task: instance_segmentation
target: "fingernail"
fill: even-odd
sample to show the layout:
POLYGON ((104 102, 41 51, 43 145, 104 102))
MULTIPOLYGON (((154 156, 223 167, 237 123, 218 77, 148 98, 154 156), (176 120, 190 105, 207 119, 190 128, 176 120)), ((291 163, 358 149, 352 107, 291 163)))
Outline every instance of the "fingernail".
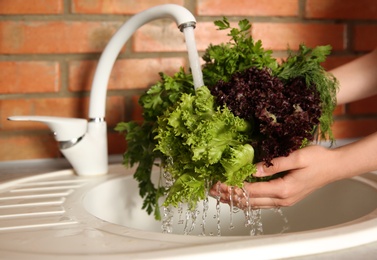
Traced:
POLYGON ((218 192, 214 190, 211 190, 210 189, 209 194, 213 196, 217 196, 220 194, 218 192))
POLYGON ((265 174, 263 167, 264 166, 260 163, 258 164, 257 165, 257 170, 255 174, 254 175, 258 177, 263 177, 265 174))

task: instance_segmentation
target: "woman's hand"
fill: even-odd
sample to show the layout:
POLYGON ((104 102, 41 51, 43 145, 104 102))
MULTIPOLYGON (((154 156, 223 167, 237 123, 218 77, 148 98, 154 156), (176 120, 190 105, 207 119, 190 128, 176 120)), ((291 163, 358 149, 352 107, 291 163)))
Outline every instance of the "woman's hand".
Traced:
POLYGON ((333 149, 328 149, 324 147, 316 145, 306 147, 292 152, 289 156, 276 158, 272 160, 273 166, 267 167, 262 163, 258 163, 256 176, 260 177, 273 175, 277 173, 287 171, 284 176, 267 182, 249 183, 244 183, 244 189, 236 188, 231 192, 229 187, 224 184, 215 184, 210 191, 211 196, 221 196, 221 201, 225 203, 230 203, 230 194, 233 193, 232 201, 239 207, 242 208, 249 205, 255 208, 267 208, 293 205, 317 189, 325 185, 334 181, 355 176, 367 172, 377 170, 377 132, 350 144, 333 149), (249 202, 247 205, 243 195, 244 191, 248 194, 249 202))
MULTIPOLYGON (((246 205, 245 198, 242 194, 247 191, 249 198, 249 205, 255 208, 265 208, 285 206, 291 206, 302 199, 315 190, 335 180, 338 175, 334 173, 340 170, 337 150, 332 150, 319 146, 310 146, 291 153, 288 157, 282 157, 276 158, 272 161, 273 166, 267 167, 262 163, 257 164, 257 173, 254 175, 259 177, 270 176, 283 171, 288 171, 284 177, 275 179, 267 182, 249 183, 244 183, 244 191, 238 188, 235 188, 233 192, 233 201, 238 207, 242 208, 246 205)), ((220 194, 222 203, 230 203, 230 189, 227 185, 218 183, 211 188, 210 193, 214 197, 220 194)))
MULTIPOLYGON (((296 151, 292 153, 287 157, 280 157, 273 160, 273 166, 265 167, 261 162, 257 166, 258 170, 256 176, 269 176, 284 171, 288 171, 284 177, 275 179, 268 182, 250 183, 244 183, 244 191, 239 188, 235 188, 233 193, 237 193, 232 201, 238 203, 240 198, 245 196, 240 196, 245 191, 248 195, 250 205, 257 208, 262 208, 286 206, 292 205, 299 201, 315 190, 333 181, 358 175, 373 170, 377 170, 377 132, 372 134, 358 141, 348 145, 334 149, 329 149, 319 146, 310 146, 296 151)), ((336 97, 339 105, 377 94, 377 48, 373 51, 355 60, 333 70, 330 72, 339 80, 340 86, 340 90, 336 97)), ((230 187, 224 184, 215 184, 210 191, 211 195, 216 196, 220 195, 222 202, 229 203, 230 187)), ((243 198, 240 202, 240 207, 246 203, 243 198)))

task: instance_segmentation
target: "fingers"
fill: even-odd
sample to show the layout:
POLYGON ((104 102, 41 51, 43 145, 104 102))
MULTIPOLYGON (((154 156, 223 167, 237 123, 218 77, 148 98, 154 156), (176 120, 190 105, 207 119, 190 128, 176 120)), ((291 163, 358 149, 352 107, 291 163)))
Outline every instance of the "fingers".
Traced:
MULTIPOLYGON (((245 182, 243 188, 243 189, 238 188, 234 188, 234 192, 240 195, 246 191, 248 197, 256 198, 271 197, 277 198, 281 197, 281 195, 286 193, 285 188, 285 182, 280 178, 276 178, 278 179, 271 180, 267 182, 261 182, 251 183, 245 182)), ((212 186, 210 193, 214 197, 221 195, 226 196, 224 195, 229 195, 230 191, 230 187, 223 183, 219 182, 212 186)))
POLYGON ((246 209, 250 208, 255 209, 260 209, 277 208, 282 206, 282 203, 280 199, 271 198, 265 197, 267 198, 250 198, 243 193, 241 195, 240 192, 234 191, 234 193, 225 193, 217 194, 215 195, 220 196, 220 202, 223 203, 237 207, 241 209, 246 209))
MULTIPOLYGON (((252 196, 246 187, 242 189, 237 187, 230 187, 222 183, 216 183, 209 192, 211 196, 216 197, 214 198, 219 198, 220 202, 235 206, 241 209, 250 208, 270 208, 279 207, 279 199, 272 198, 270 193, 263 197, 259 197, 257 198, 252 196)), ((258 184, 257 182, 253 184, 258 184)))
POLYGON ((296 150, 286 157, 281 157, 275 158, 270 162, 274 165, 268 166, 263 162, 258 163, 256 164, 257 170, 257 171, 254 175, 254 176, 259 177, 270 176, 280 172, 284 172, 285 171, 299 168, 303 166, 300 159, 301 155, 301 151, 300 150, 296 150))
POLYGON ((230 187, 222 183, 218 183, 212 187, 209 194, 215 197, 220 197, 220 202, 224 203, 231 204, 241 209, 249 208, 270 208, 283 207, 290 206, 296 203, 298 199, 294 196, 290 196, 290 194, 284 190, 285 184, 283 180, 279 178, 268 182, 254 183, 245 183, 243 188, 234 187, 230 187))
POLYGON ((251 198, 280 198, 285 197, 281 194, 285 194, 285 193, 284 189, 285 185, 284 181, 280 178, 276 179, 274 179, 267 182, 263 182, 249 183, 245 182, 244 185, 244 189, 248 191, 248 196, 251 198))
POLYGON ((231 187, 219 182, 215 184, 209 192, 210 195, 217 198, 218 198, 219 196, 220 202, 230 204, 237 205, 241 203, 247 203, 246 199, 244 198, 248 197, 247 192, 237 187, 231 187))
POLYGON ((241 189, 237 187, 230 187, 224 184, 218 183, 215 189, 211 189, 209 193, 220 200, 220 202, 228 204, 232 206, 235 206, 242 209, 248 207, 249 202, 247 193, 241 189))

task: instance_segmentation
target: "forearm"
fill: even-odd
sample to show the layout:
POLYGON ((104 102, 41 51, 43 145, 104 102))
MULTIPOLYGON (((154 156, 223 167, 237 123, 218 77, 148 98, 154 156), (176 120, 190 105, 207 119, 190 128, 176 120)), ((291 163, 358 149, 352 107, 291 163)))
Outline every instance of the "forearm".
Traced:
POLYGON ((374 133, 360 140, 350 144, 334 149, 334 153, 336 154, 337 158, 335 158, 336 162, 337 175, 337 179, 341 179, 355 176, 364 173, 372 171, 377 170, 377 132, 374 133))
POLYGON ((339 81, 340 85, 339 91, 337 95, 337 100, 338 104, 343 104, 364 98, 372 95, 377 94, 377 48, 374 51, 355 60, 346 64, 335 69, 330 71, 339 81))

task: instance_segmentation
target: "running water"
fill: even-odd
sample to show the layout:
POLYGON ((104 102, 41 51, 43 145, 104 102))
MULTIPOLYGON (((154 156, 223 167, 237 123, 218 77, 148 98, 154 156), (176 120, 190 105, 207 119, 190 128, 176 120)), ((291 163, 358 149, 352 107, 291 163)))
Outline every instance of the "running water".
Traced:
MULTIPOLYGON (((252 224, 252 218, 251 209, 252 211, 249 201, 249 193, 243 188, 242 187, 243 196, 245 199, 244 211, 245 219, 245 227, 250 227, 252 224)), ((239 198, 240 201, 243 199, 239 198)))
POLYGON ((250 236, 254 236, 263 235, 263 226, 261 216, 262 218, 261 212, 262 214, 261 209, 255 209, 251 210, 251 223, 250 236))
MULTIPOLYGON (((221 202, 220 185, 217 185, 218 195, 211 201, 215 203, 210 205, 209 190, 211 185, 206 183, 205 197, 201 203, 199 202, 194 208, 186 203, 180 203, 177 208, 170 206, 163 207, 162 222, 161 228, 163 233, 172 234, 194 235, 203 236, 217 236, 237 234, 242 228, 242 214, 244 218, 244 231, 241 231, 243 235, 247 235, 247 231, 250 236, 259 236, 265 234, 264 227, 262 221, 262 209, 253 209, 249 201, 249 197, 248 193, 245 189, 241 189, 234 187, 229 188, 230 198, 228 217, 226 216, 226 212, 221 212, 221 208, 224 206, 221 202), (213 219, 207 217, 209 213, 213 214, 213 219), (226 224, 229 227, 223 232, 222 228, 226 228, 226 224)), ((275 208, 270 211, 278 215, 283 222, 280 230, 275 230, 279 233, 285 233, 289 228, 288 221, 281 208, 275 208)), ((164 185, 171 185, 172 180, 170 174, 164 172, 163 176, 168 179, 164 185)), ((267 235, 272 231, 267 226, 267 235)), ((267 220, 272 216, 267 212, 267 220)))
POLYGON ((208 181, 207 180, 206 184, 205 199, 204 197, 203 204, 202 217, 201 230, 202 230, 200 235, 202 236, 206 236, 206 222, 209 205, 209 198, 208 200, 209 192, 209 187, 210 185, 208 181))
POLYGON ((233 198, 235 193, 234 192, 234 187, 232 186, 230 187, 229 188, 229 198, 230 204, 229 202, 230 210, 230 218, 229 229, 234 229, 233 218, 234 205, 233 198))
POLYGON ((284 214, 281 208, 280 207, 278 208, 273 209, 275 213, 278 213, 281 217, 284 223, 282 229, 280 233, 284 233, 290 229, 290 228, 287 217, 284 214))
MULTIPOLYGON (((161 227, 163 233, 169 233, 169 234, 173 233, 173 225, 174 213, 174 209, 170 206, 164 206, 163 209, 163 215, 161 227)), ((165 181, 164 187, 168 188, 168 187, 172 186, 174 181, 170 173, 164 171, 162 167, 160 167, 160 177, 162 174, 162 176, 165 181)), ((173 163, 171 157, 167 160, 171 163, 173 163)))
POLYGON ((162 231, 162 233, 166 233, 170 234, 173 233, 173 221, 174 213, 171 207, 172 206, 167 206, 169 207, 163 207, 163 218, 161 227, 162 231))
POLYGON ((220 197, 221 199, 220 190, 220 185, 217 186, 218 192, 219 195, 216 198, 216 214, 215 218, 216 216, 217 226, 217 236, 221 236, 221 225, 220 227, 221 222, 220 218, 221 210, 221 206, 220 197))
POLYGON ((189 234, 195 229, 196 225, 197 218, 200 212, 196 208, 193 210, 188 210, 187 213, 186 213, 188 217, 186 218, 187 224, 184 230, 184 234, 187 235, 189 234), (187 222, 191 221, 190 222, 190 223, 187 222))
POLYGON ((203 81, 203 77, 201 69, 200 61, 196 45, 194 33, 194 28, 190 26, 183 29, 183 31, 185 38, 189 59, 190 64, 191 72, 193 76, 194 85, 195 89, 196 89, 204 85, 203 81))

